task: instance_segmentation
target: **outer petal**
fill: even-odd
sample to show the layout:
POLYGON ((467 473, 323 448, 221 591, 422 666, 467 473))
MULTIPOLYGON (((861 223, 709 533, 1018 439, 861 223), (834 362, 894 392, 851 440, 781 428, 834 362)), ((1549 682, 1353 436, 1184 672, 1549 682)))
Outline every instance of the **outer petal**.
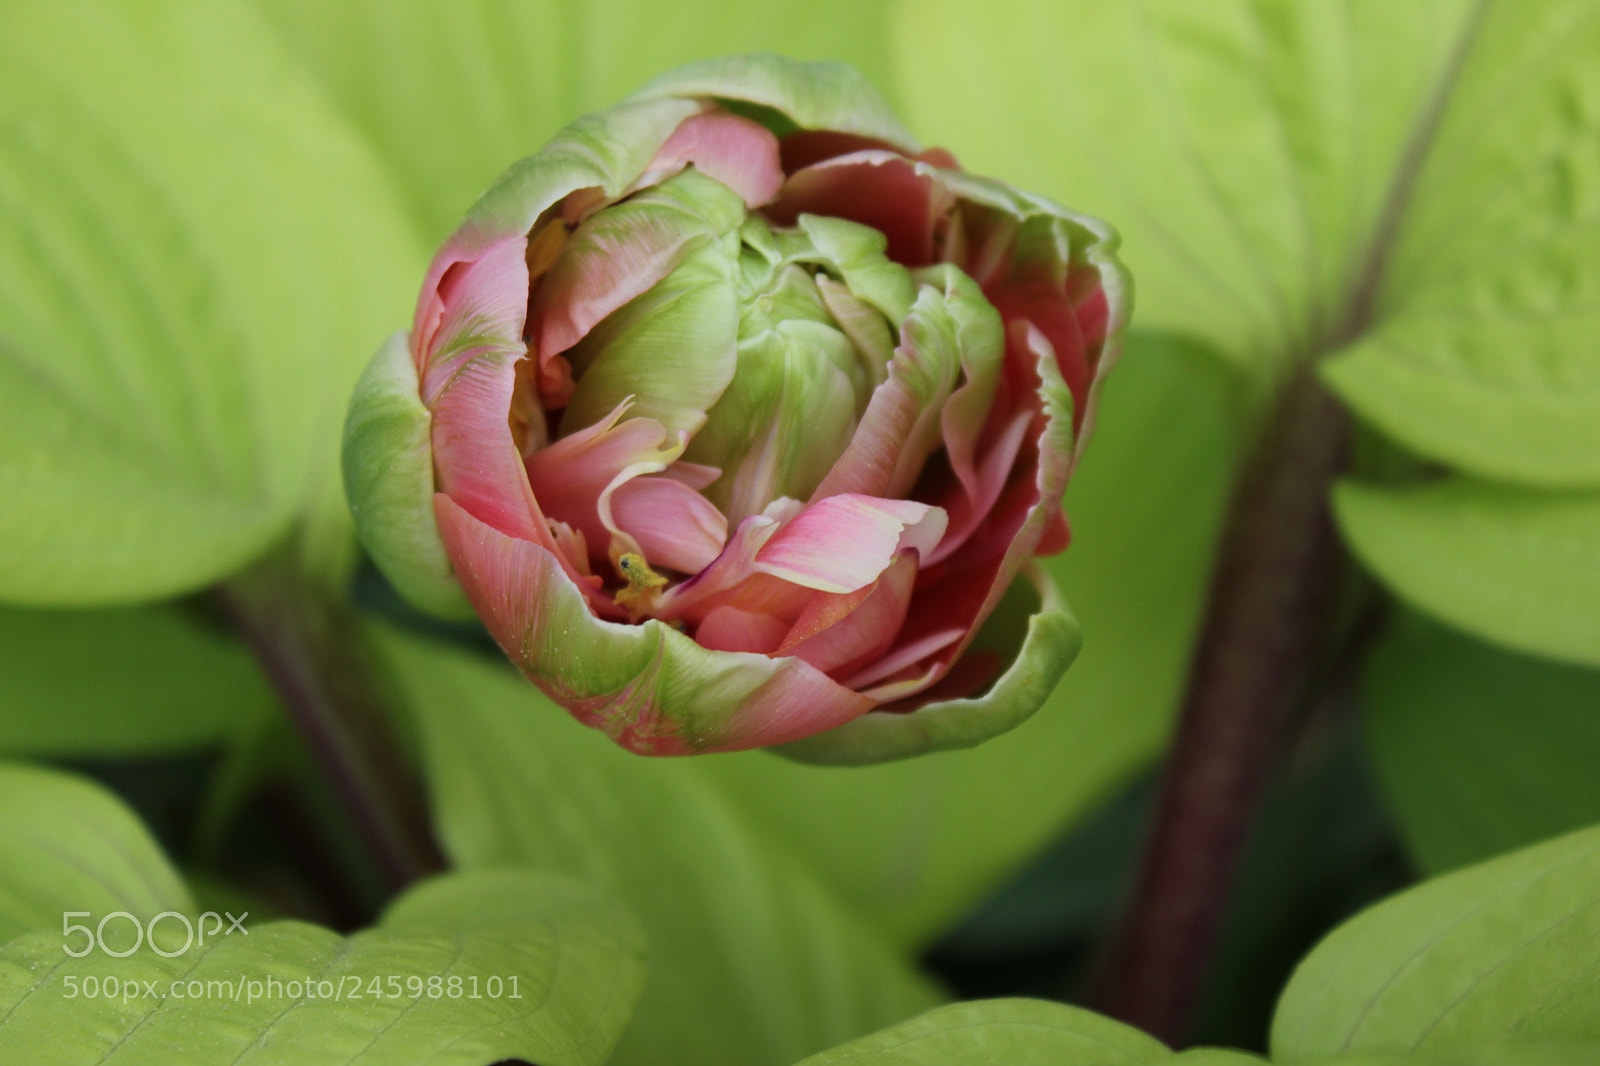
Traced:
POLYGON ((471 516, 446 496, 434 498, 440 530, 469 600, 506 653, 522 672, 582 721, 599 728, 636 753, 660 755, 742 749, 783 743, 836 727, 867 712, 874 702, 841 686, 799 659, 708 650, 659 620, 630 626, 595 619, 581 594, 551 553, 535 544, 505 535, 471 516))
POLYGON ((830 731, 795 741, 774 750, 800 761, 833 765, 862 765, 972 746, 1012 729, 1030 717, 1045 701, 1081 648, 1081 633, 1061 594, 1042 568, 1030 565, 1017 584, 1029 586, 1037 597, 1038 609, 1029 617, 1025 636, 1005 672, 981 696, 933 702, 898 714, 890 708, 872 712, 830 731))
POLYGON ((656 77, 631 96, 630 102, 688 97, 743 101, 775 109, 803 129, 833 130, 881 140, 913 154, 920 149, 875 88, 857 69, 840 62, 803 62, 769 53, 763 53, 698 61, 656 77))
POLYGON ((342 458, 345 489, 360 538, 385 576, 410 603, 427 612, 450 618, 471 617, 471 608, 455 579, 433 516, 432 503, 434 492, 430 414, 420 400, 417 373, 405 332, 392 335, 378 350, 364 372, 352 396, 345 423, 342 458))

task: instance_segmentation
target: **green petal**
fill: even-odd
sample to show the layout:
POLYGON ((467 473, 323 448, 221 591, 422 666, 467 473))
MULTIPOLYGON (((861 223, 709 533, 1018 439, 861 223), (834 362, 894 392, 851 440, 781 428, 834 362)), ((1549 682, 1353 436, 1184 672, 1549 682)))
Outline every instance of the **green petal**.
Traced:
POLYGON ((619 197, 640 176, 677 126, 702 108, 696 101, 680 99, 665 99, 624 104, 600 113, 583 116, 559 132, 540 151, 513 164, 478 201, 467 216, 466 227, 491 234, 527 233, 542 212, 573 190, 591 187, 600 188, 609 200, 619 197))
POLYGON ((442 617, 471 618, 473 613, 454 576, 434 519, 431 415, 420 400, 418 378, 405 333, 392 334, 368 364, 351 399, 344 431, 343 466, 346 492, 360 537, 380 569, 400 593, 414 606, 442 617))
POLYGON ((905 320, 916 296, 916 286, 906 268, 890 261, 886 256, 887 238, 881 231, 848 220, 825 216, 802 214, 798 220, 799 227, 810 240, 815 251, 813 255, 798 257, 800 261, 820 263, 835 268, 853 295, 879 309, 889 321, 897 326, 905 320))
POLYGON ((563 414, 562 435, 599 422, 629 396, 636 399, 629 415, 656 419, 672 433, 696 432, 735 374, 739 314, 734 290, 734 267, 738 256, 737 233, 729 233, 725 238, 691 252, 667 278, 602 321, 567 353, 579 382, 563 414))
POLYGON ((858 389, 843 366, 856 363, 854 346, 835 327, 792 317, 739 344, 738 368, 730 387, 684 455, 688 461, 722 468, 724 474, 703 493, 727 515, 730 525, 761 511, 776 498, 808 499, 848 444, 855 427, 858 389))
POLYGON ((705 97, 742 101, 776 109, 802 129, 832 130, 881 139, 914 154, 920 147, 904 128, 875 88, 854 68, 842 62, 803 62, 769 53, 750 54, 694 62, 651 80, 628 99, 634 101, 705 97))
POLYGON ((1037 565, 1031 565, 1008 593, 974 643, 974 648, 1005 641, 1005 628, 1025 611, 1024 599, 1037 597, 1037 607, 1029 617, 1021 646, 1010 666, 983 696, 933 703, 908 713, 871 712, 835 729, 773 749, 798 761, 834 765, 860 765, 973 746, 1016 727, 1032 715, 1044 702, 1078 653, 1082 642, 1080 628, 1055 584, 1037 565))

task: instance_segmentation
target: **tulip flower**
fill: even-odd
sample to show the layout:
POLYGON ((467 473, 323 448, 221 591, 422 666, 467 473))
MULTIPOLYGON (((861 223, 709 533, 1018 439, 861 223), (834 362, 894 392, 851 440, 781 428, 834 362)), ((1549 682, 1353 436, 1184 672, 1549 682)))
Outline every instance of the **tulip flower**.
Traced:
POLYGON ((1098 388, 1118 352, 1130 291, 1108 226, 961 168, 947 151, 920 148, 855 70, 759 55, 694 64, 656 79, 614 109, 580 119, 502 175, 433 258, 410 330, 380 349, 353 397, 345 443, 346 484, 361 535, 377 564, 408 600, 440 614, 474 611, 520 671, 573 714, 640 754, 674 754, 772 746, 813 761, 865 762, 974 743, 1014 726, 1038 707, 1077 651, 1077 626, 1034 558, 1067 545, 1061 496, 1090 429, 1098 388))

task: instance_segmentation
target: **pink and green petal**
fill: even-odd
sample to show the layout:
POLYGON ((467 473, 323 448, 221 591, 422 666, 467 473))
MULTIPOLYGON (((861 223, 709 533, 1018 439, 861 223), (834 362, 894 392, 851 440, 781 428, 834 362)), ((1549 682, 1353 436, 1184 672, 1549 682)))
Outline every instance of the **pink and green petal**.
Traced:
POLYGON ((719 556, 692 578, 667 590, 659 602, 656 616, 667 620, 681 621, 699 618, 716 605, 732 596, 756 574, 755 561, 759 551, 783 525, 801 512, 804 505, 793 499, 778 499, 771 504, 760 514, 748 516, 738 523, 719 556))
POLYGON ((942 442, 942 410, 961 377, 963 354, 960 349, 960 329, 944 294, 930 285, 923 285, 901 331, 901 342, 889 367, 888 379, 876 388, 849 445, 813 495, 815 501, 841 492, 898 498, 908 495, 929 458, 942 442))
POLYGON ((946 516, 942 510, 911 500, 881 498, 844 493, 816 501, 771 536, 755 555, 755 570, 807 588, 834 593, 849 593, 875 582, 902 550, 915 549, 921 557, 930 554, 945 532, 946 516))
POLYGON ((407 601, 430 614, 451 618, 471 617, 471 609, 457 582, 433 517, 432 500, 435 491, 431 439, 432 417, 420 400, 417 370, 405 332, 393 334, 378 350, 357 384, 348 409, 342 453, 344 483, 357 531, 380 570, 407 601))
POLYGON ((658 421, 672 433, 696 433, 706 421, 706 414, 726 390, 736 371, 739 312, 733 278, 738 240, 737 232, 691 251, 666 278, 597 325, 567 353, 579 381, 562 417, 562 433, 573 433, 599 420, 627 398, 636 397, 635 415, 658 421))
POLYGON ((792 742, 775 750, 799 761, 829 765, 865 765, 941 751, 970 747, 1020 726, 1043 704, 1081 648, 1081 632, 1061 593, 1038 565, 1029 565, 1016 582, 1017 588, 1027 590, 1033 602, 1018 609, 1031 611, 1020 645, 1005 649, 1006 668, 985 692, 971 697, 942 700, 907 709, 881 708, 834 729, 792 742))
POLYGON ((559 132, 537 152, 511 165, 472 207, 457 237, 469 251, 512 233, 528 234, 542 215, 579 190, 592 189, 591 206, 620 198, 648 169, 650 163, 680 124, 706 109, 701 101, 682 98, 662 98, 630 102, 579 118, 559 132))
POLYGON ((871 83, 853 67, 840 62, 803 62, 768 53, 700 60, 657 77, 633 94, 629 101, 651 101, 686 97, 740 101, 773 109, 803 130, 831 130, 872 138, 913 154, 921 149, 871 83))
POLYGON ((689 119, 678 127, 649 165, 648 172, 674 173, 689 165, 738 193, 747 207, 753 209, 772 199, 785 177, 780 163, 778 139, 768 130, 752 120, 723 111, 709 111, 689 119))
POLYGON ((873 703, 796 658, 709 650, 665 623, 653 620, 634 626, 596 619, 578 588, 550 552, 531 542, 509 537, 473 518, 447 497, 438 496, 436 506, 440 529, 469 600, 512 662, 541 689, 579 718, 635 752, 657 756, 735 750, 784 743, 841 725, 866 713, 873 703))
POLYGON ((736 523, 780 497, 806 498, 816 489, 850 441, 854 429, 858 390, 843 366, 858 367, 855 348, 843 334, 827 324, 790 318, 738 343, 738 365, 732 382, 684 453, 690 460, 719 467, 723 476, 706 489, 706 496, 736 523))
POLYGON ((807 603, 799 617, 785 635, 777 653, 795 656, 836 678, 845 676, 882 656, 893 645, 906 616, 918 569, 916 556, 910 551, 902 552, 874 583, 855 592, 842 594, 816 593, 807 603))
POLYGON ((849 220, 882 233, 886 238, 889 259, 909 267, 927 266, 940 260, 937 233, 940 221, 948 215, 956 202, 941 181, 939 169, 891 152, 869 150, 831 159, 796 172, 786 182, 767 213, 778 225, 796 225, 802 213, 849 220))
POLYGON ((694 250, 706 246, 742 223, 745 206, 734 191, 695 170, 677 175, 597 214, 574 231, 561 255, 532 297, 528 330, 542 364, 572 347, 603 319, 661 282, 694 250))
POLYGON ((421 380, 422 402, 433 409, 440 393, 465 365, 482 354, 520 357, 524 349, 521 337, 525 320, 528 274, 525 261, 526 237, 513 235, 496 242, 475 258, 454 260, 441 276, 435 293, 423 299, 430 309, 421 331, 413 336, 414 351, 421 380))

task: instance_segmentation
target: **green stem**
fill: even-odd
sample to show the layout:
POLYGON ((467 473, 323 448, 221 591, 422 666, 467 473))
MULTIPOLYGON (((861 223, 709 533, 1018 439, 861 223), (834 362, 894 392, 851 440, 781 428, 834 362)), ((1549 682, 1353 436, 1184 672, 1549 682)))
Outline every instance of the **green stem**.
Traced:
POLYGON ((350 608, 299 577, 288 554, 280 554, 229 581, 220 591, 221 603, 245 641, 250 645, 300 733, 357 830, 387 887, 397 891, 420 877, 443 868, 445 863, 431 834, 422 791, 394 735, 391 714, 374 654, 350 608))

